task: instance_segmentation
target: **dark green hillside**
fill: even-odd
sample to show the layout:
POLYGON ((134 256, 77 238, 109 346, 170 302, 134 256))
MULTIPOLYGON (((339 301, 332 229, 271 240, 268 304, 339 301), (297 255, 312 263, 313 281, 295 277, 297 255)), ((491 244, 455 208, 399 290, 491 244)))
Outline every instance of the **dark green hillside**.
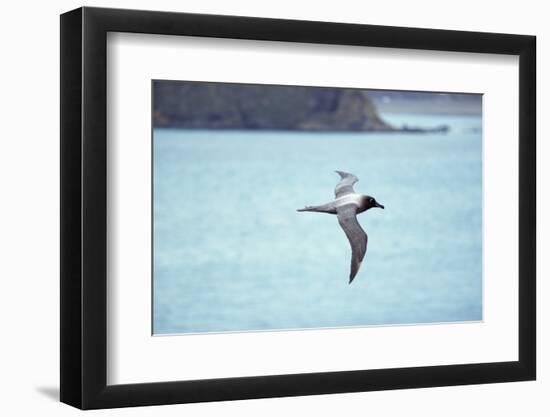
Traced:
POLYGON ((154 127, 167 127, 213 129, 261 129, 284 130, 333 131, 394 131, 393 127, 386 123, 380 118, 372 101, 365 91, 354 89, 307 87, 209 83, 197 82, 155 81, 153 86, 154 102, 154 127))

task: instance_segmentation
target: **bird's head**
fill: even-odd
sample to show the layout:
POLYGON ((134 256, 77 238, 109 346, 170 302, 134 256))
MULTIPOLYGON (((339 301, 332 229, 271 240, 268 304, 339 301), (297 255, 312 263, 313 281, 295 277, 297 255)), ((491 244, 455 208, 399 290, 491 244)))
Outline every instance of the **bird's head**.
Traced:
POLYGON ((375 198, 367 195, 364 195, 363 198, 363 203, 366 208, 365 210, 375 207, 379 208, 384 209, 384 206, 381 204, 377 202, 375 198))

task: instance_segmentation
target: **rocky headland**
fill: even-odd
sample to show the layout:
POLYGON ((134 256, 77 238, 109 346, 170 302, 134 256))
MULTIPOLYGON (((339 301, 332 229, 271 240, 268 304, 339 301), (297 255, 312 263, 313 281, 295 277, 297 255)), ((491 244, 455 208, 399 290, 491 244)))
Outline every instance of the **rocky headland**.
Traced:
POLYGON ((202 129, 255 129, 272 130, 376 132, 445 133, 449 127, 443 126, 425 128, 421 127, 393 126, 385 121, 379 114, 372 98, 367 90, 339 88, 236 84, 219 83, 169 81, 153 81, 153 92, 154 100, 153 119, 154 127, 202 129))

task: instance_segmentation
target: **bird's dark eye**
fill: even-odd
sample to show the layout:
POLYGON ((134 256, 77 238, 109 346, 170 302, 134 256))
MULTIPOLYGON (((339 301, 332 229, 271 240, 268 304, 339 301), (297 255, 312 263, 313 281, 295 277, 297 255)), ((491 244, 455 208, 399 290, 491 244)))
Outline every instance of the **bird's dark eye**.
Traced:
POLYGON ((369 200, 370 203, 373 203, 374 201, 373 197, 372 199, 371 197, 369 200))

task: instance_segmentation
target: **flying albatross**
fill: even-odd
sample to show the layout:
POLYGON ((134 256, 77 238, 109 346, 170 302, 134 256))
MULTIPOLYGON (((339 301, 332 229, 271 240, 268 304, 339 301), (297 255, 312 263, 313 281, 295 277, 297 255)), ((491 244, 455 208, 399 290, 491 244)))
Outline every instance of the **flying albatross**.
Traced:
POLYGON ((350 243, 352 252, 351 267, 349 278, 349 283, 351 283, 357 274, 366 253, 367 243, 368 239, 367 235, 358 222, 356 215, 365 211, 371 208, 376 207, 384 209, 384 206, 378 203, 373 197, 355 193, 353 186, 358 180, 356 176, 352 174, 340 171, 335 171, 341 178, 335 189, 335 200, 325 204, 316 206, 307 206, 296 211, 302 212, 306 211, 311 212, 318 212, 332 214, 336 214, 340 225, 344 231, 350 243))

